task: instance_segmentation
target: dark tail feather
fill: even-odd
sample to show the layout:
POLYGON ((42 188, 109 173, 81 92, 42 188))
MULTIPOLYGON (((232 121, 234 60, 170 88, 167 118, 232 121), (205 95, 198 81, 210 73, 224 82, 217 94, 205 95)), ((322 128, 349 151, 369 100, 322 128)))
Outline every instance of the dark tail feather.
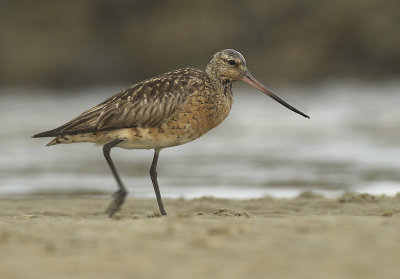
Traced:
POLYGON ((54 139, 49 142, 46 146, 49 146, 54 145, 60 143, 58 139, 58 134, 60 129, 58 128, 55 129, 39 133, 32 136, 32 138, 49 137, 55 137, 54 139))
POLYGON ((32 138, 47 137, 56 137, 58 135, 59 129, 54 129, 52 130, 51 130, 39 133, 32 136, 32 138))

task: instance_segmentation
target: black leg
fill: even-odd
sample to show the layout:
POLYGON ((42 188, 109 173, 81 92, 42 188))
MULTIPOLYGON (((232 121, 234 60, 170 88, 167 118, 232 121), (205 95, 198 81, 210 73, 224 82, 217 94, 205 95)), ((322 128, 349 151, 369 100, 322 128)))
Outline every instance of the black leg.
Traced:
POLYGON ((116 170, 112 160, 110 156, 110 150, 122 141, 123 140, 117 139, 103 146, 103 151, 105 158, 107 161, 110 167, 114 177, 117 182, 119 188, 118 191, 113 194, 114 199, 106 210, 106 214, 107 212, 111 218, 118 210, 123 203, 127 194, 128 193, 121 180, 116 170))
POLYGON ((162 215, 167 215, 162 200, 159 188, 157 178, 157 171, 156 171, 159 153, 160 151, 160 149, 155 149, 155 151, 151 167, 149 172, 150 174, 153 185, 157 199, 159 209, 162 215))

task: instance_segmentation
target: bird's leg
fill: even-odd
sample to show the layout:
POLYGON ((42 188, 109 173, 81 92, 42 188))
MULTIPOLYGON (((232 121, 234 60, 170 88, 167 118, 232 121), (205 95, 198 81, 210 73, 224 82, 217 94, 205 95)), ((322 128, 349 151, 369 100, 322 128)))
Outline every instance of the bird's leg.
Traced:
POLYGON ((150 175, 153 185, 157 199, 158 204, 160 212, 163 215, 167 215, 167 213, 164 207, 161 196, 158 184, 157 177, 157 171, 156 171, 159 153, 160 151, 160 149, 155 149, 153 160, 151 165, 150 172, 149 170, 150 175))
POLYGON ((113 195, 113 200, 109 206, 106 210, 106 214, 107 212, 110 218, 111 217, 115 214, 123 203, 127 194, 128 193, 121 180, 116 170, 112 160, 110 156, 110 150, 122 141, 123 140, 117 139, 103 146, 103 150, 104 156, 108 163, 115 179, 117 182, 119 188, 113 195))

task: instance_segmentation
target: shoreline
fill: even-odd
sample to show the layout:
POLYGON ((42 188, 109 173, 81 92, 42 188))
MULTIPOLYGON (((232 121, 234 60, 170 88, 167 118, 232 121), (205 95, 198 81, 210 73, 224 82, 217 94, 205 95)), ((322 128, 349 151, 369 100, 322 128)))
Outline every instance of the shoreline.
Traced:
POLYGON ((268 198, 244 200, 201 198, 189 200, 181 199, 165 199, 164 203, 169 216, 159 217, 156 199, 127 199, 120 212, 110 219, 104 212, 110 200, 105 198, 57 197, 14 199, 0 199, 0 278, 109 278, 113 276, 120 278, 318 278, 400 278, 400 269, 397 262, 400 257, 400 193, 393 197, 347 194, 335 199, 329 199, 307 192, 294 199, 278 199, 268 198))

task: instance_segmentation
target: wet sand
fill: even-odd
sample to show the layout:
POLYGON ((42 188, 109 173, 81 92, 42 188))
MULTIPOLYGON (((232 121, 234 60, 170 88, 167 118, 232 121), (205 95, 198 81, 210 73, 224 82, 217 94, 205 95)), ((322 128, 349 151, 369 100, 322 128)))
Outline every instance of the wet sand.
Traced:
POLYGON ((267 198, 251 200, 230 200, 207 198, 188 200, 164 200, 169 217, 159 217, 155 199, 129 199, 119 214, 110 220, 103 212, 110 200, 101 198, 65 197, 45 197, 22 199, 0 199, 0 278, 221 278, 400 278, 400 194, 393 198, 348 194, 336 199, 327 199, 311 193, 304 193, 296 199, 277 199, 267 198))

